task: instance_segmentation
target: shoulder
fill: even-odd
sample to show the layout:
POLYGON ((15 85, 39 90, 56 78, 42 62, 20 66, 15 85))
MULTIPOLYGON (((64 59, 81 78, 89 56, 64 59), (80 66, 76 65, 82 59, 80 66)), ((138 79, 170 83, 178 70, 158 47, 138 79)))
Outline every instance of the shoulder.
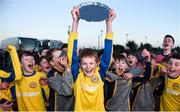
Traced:
POLYGON ((35 75, 41 76, 45 76, 46 78, 46 74, 42 72, 36 72, 35 75))

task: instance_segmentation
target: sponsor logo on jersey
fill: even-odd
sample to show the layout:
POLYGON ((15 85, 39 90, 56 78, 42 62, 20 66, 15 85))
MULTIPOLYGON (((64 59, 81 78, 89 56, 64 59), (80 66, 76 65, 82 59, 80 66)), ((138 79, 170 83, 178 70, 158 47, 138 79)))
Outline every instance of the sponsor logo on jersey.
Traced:
POLYGON ((41 93, 39 92, 19 92, 18 91, 17 96, 24 96, 24 97, 28 96, 32 97, 30 96, 37 96, 41 93))
POLYGON ((37 83, 35 82, 31 82, 29 85, 29 87, 34 88, 38 87, 37 86, 37 83))
POLYGON ((166 92, 170 94, 176 95, 176 96, 180 95, 180 92, 177 91, 172 89, 173 88, 167 88, 166 92))
POLYGON ((179 84, 178 83, 174 83, 172 86, 172 87, 174 90, 178 90, 179 88, 179 84))
POLYGON ((91 92, 95 92, 99 86, 99 85, 92 86, 85 84, 81 83, 81 88, 87 91, 91 92))

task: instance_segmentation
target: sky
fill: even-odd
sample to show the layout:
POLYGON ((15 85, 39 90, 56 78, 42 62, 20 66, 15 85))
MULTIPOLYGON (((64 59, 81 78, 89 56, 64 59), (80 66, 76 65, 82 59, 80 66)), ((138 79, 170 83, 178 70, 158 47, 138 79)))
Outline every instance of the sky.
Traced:
MULTIPOLYGON (((125 45, 126 41, 133 40, 138 44, 141 42, 145 43, 149 43, 156 47, 161 47, 164 36, 168 34, 172 35, 175 39, 175 46, 180 45, 180 0, 95 0, 104 4, 115 10, 117 16, 113 22, 114 44, 118 44, 125 45)), ((88 0, 27 0, 0 0, 0 40, 5 39, 9 37, 14 37, 18 36, 34 38, 41 39, 51 39, 60 40, 67 43, 68 37, 68 29, 72 24, 72 20, 71 11, 73 6, 77 6, 82 3, 90 1, 88 0)), ((89 22, 82 20, 80 20, 78 32, 79 37, 78 38, 79 46, 83 47, 94 46, 98 47, 98 36, 101 40, 101 47, 103 47, 103 42, 105 34, 105 21, 99 22, 89 22)))

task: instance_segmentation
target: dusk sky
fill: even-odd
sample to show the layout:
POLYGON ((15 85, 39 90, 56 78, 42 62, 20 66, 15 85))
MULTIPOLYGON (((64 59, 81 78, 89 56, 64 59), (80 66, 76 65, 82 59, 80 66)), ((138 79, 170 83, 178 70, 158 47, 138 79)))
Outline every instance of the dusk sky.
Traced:
MULTIPOLYGON (((175 39, 175 46, 180 45, 180 0, 95 0, 107 5, 115 10, 117 16, 114 21, 113 25, 114 39, 114 44, 120 44, 124 45, 129 40, 133 40, 140 45, 140 42, 146 43, 147 42, 155 46, 161 46, 164 36, 168 34, 172 35, 175 39)), ((68 35, 68 26, 72 24, 71 11, 72 7, 88 1, 82 0, 0 0, 0 40, 5 39, 9 37, 17 37, 15 36, 30 37, 40 39, 51 39, 60 40, 67 43, 68 35)), ((98 37, 99 35, 103 41, 105 34, 105 21, 99 22, 88 22, 80 19, 79 30, 79 46, 98 46, 98 37), (101 30, 103 31, 101 36, 101 30)))

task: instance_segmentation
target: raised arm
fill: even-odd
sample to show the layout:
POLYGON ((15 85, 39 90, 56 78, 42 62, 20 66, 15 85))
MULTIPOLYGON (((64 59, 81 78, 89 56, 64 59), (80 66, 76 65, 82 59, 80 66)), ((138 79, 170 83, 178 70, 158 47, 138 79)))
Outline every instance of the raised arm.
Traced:
POLYGON ((112 53, 113 51, 113 46, 112 48, 113 44, 113 36, 112 27, 112 23, 114 19, 116 16, 115 12, 113 11, 115 10, 110 10, 109 15, 109 19, 106 20, 106 33, 105 44, 104 53, 102 57, 101 58, 100 68, 100 72, 102 80, 104 80, 105 77, 107 73, 106 73, 110 65, 112 53))
POLYGON ((80 11, 79 13, 79 8, 74 6, 71 12, 73 21, 72 26, 72 31, 70 32, 74 32, 77 33, 79 21, 79 15, 80 11))
POLYGON ((13 71, 15 75, 15 79, 13 80, 20 80, 22 76, 22 72, 19 58, 15 47, 11 45, 8 45, 6 50, 10 53, 11 59, 13 66, 13 71))
POLYGON ((79 68, 79 62, 77 52, 77 42, 78 32, 77 34, 79 19, 79 8, 77 7, 73 7, 72 11, 71 12, 73 20, 72 26, 72 30, 69 36, 68 43, 68 54, 67 52, 68 56, 69 65, 71 68, 71 69, 74 79, 76 79, 78 74, 79 68))
POLYGON ((108 33, 112 33, 112 23, 114 19, 116 16, 115 12, 112 8, 109 13, 109 19, 106 20, 106 31, 107 35, 108 33))

